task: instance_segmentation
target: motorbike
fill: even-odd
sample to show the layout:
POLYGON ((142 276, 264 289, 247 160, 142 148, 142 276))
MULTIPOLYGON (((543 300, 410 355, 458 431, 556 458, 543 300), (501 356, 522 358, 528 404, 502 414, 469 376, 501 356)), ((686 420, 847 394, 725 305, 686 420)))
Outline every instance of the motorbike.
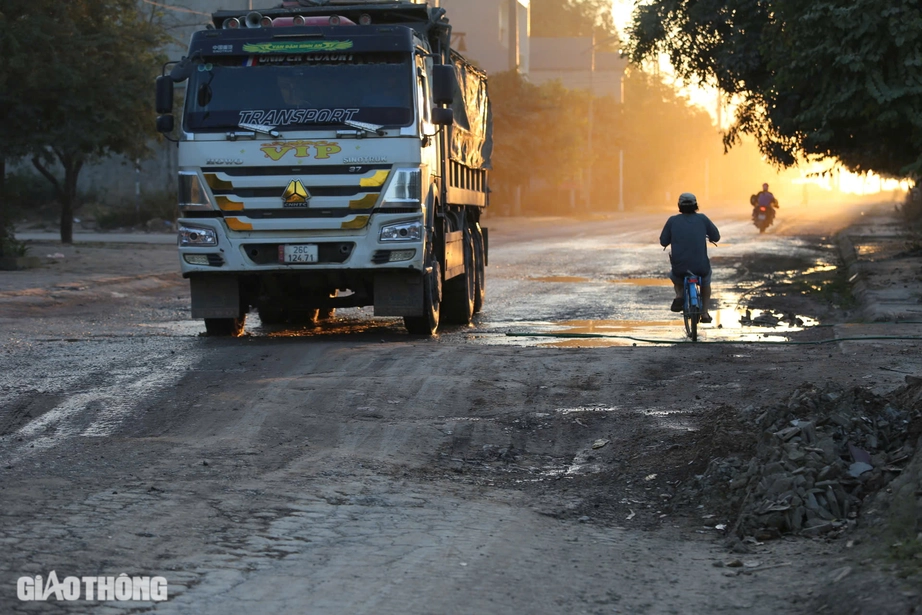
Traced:
POLYGON ((777 205, 762 205, 758 204, 757 198, 754 194, 749 201, 753 207, 752 218, 754 224, 759 230, 760 234, 765 232, 766 229, 773 224, 775 213, 774 209, 777 205))

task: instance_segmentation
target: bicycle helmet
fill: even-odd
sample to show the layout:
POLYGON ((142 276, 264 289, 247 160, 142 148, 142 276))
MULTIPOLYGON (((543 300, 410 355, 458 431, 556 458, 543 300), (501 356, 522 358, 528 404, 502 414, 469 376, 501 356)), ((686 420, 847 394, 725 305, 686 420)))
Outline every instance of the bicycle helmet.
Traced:
POLYGON ((678 205, 679 211, 682 213, 692 213, 698 210, 698 204, 695 195, 691 193, 684 193, 679 196, 678 205))

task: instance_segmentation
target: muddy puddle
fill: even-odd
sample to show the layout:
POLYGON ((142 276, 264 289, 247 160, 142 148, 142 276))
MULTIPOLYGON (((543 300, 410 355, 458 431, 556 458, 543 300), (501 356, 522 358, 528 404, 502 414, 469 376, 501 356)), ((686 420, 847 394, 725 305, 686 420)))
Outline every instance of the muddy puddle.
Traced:
MULTIPOLYGON (((681 319, 677 314, 676 320, 575 320, 554 322, 506 323, 491 323, 490 329, 506 328, 506 339, 498 339, 494 336, 480 337, 485 343, 578 348, 643 345, 690 342, 681 319)), ((820 324, 816 319, 803 315, 787 314, 770 310, 755 310, 736 308, 723 308, 711 311, 713 322, 709 324, 700 324, 698 328, 699 341, 783 342, 790 339, 789 335, 820 324)))

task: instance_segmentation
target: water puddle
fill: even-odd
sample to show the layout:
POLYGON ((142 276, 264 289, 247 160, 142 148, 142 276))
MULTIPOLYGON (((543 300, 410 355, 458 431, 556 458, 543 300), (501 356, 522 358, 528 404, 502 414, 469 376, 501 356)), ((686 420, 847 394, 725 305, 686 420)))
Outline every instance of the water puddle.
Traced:
POLYGON ((806 270, 801 273, 796 271, 790 273, 794 275, 800 274, 801 275, 810 275, 818 273, 824 273, 836 271, 838 268, 838 266, 833 264, 821 264, 814 267, 810 268, 806 270))
POLYGON ((549 283, 584 283, 593 282, 590 278, 571 276, 543 276, 539 277, 535 276, 536 277, 528 277, 528 280, 549 283))
POLYGON ((741 310, 737 308, 725 308, 711 312, 714 320, 711 326, 733 330, 747 330, 755 328, 770 329, 776 332, 792 332, 799 331, 820 324, 816 319, 806 316, 769 310, 741 310))
POLYGON ((856 247, 856 251, 859 256, 868 256, 878 254, 881 250, 881 246, 874 244, 866 244, 862 243, 856 247))
POLYGON ((638 286, 659 286, 672 287, 672 282, 666 278, 625 278, 619 279, 609 280, 609 283, 616 284, 626 284, 638 286))
MULTIPOLYGON (((675 320, 644 320, 624 319, 575 320, 552 322, 523 322, 491 323, 490 329, 503 329, 517 334, 503 339, 490 339, 489 343, 529 345, 562 348, 597 348, 668 343, 680 343, 689 341, 680 316, 676 315, 675 320), (529 337, 528 333, 535 333, 535 337, 529 337)), ((820 324, 815 318, 777 311, 734 308, 720 308, 711 312, 713 323, 698 325, 699 341, 759 341, 780 342, 789 340, 789 335, 820 324)))

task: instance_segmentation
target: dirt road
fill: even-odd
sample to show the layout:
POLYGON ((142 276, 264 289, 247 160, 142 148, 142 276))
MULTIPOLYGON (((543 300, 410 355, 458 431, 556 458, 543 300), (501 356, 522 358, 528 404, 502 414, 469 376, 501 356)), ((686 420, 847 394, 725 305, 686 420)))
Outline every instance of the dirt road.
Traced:
MULTIPOLYGON (((886 393, 920 368, 919 342, 888 340, 807 345, 653 344, 616 338, 598 341, 537 337, 507 338, 504 332, 548 333, 590 330, 675 338, 682 324, 668 313, 667 289, 650 282, 658 266, 641 263, 662 222, 660 217, 595 222, 498 220, 492 227, 488 309, 473 328, 449 330, 433 340, 407 337, 396 320, 376 320, 357 310, 318 330, 269 329, 253 321, 242 339, 203 338, 201 324, 187 320, 188 288, 178 275, 171 246, 35 246, 65 256, 40 271, 0 273, 0 498, 4 502, 0 527, 0 611, 219 613, 813 613, 824 607, 855 613, 902 613, 919 606, 919 596, 884 563, 863 551, 853 522, 820 537, 740 540, 733 532, 739 516, 707 497, 689 500, 686 490, 716 457, 733 456, 747 441, 745 418, 782 400, 804 382, 886 393), (17 599, 17 579, 53 572, 59 576, 160 575, 170 583, 165 602, 69 602, 63 605, 17 599)), ((784 327, 770 336, 806 343, 862 335, 877 325, 845 324, 853 307, 835 300, 835 270, 806 271, 837 259, 828 228, 813 227, 809 236, 776 235, 757 244, 737 239, 717 261, 726 328, 711 328, 711 341, 753 341, 765 334, 740 325, 740 307, 795 313, 830 327, 784 327), (757 268, 756 248, 794 265, 784 276, 757 268), (822 289, 806 295, 778 288, 796 281, 822 289)), ((745 230, 745 221, 728 219, 726 228, 745 230)))

